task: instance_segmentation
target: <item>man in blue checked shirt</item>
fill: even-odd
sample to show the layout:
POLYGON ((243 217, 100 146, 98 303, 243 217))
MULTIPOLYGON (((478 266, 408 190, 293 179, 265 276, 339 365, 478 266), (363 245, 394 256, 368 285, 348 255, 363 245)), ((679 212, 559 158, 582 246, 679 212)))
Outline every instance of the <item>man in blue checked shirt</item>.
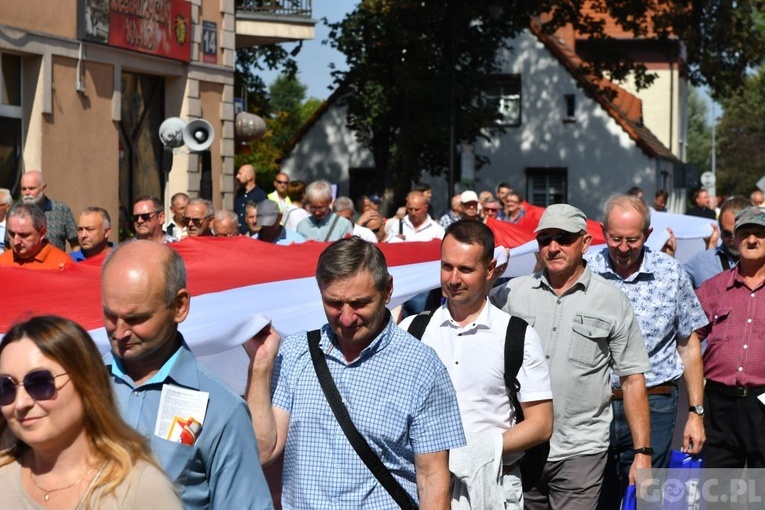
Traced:
MULTIPOLYGON (((635 314, 648 351, 651 368, 645 375, 649 403, 652 467, 667 468, 677 413, 679 378, 684 378, 690 406, 684 428, 684 450, 692 454, 699 454, 705 441, 703 418, 703 372, 699 337, 693 332, 708 322, 686 272, 674 258, 643 245, 651 232, 649 210, 640 198, 617 194, 607 201, 604 210, 603 232, 608 246, 587 257, 591 269, 627 295, 635 314)), ((600 508, 619 508, 619 501, 627 484, 627 472, 634 456, 632 442, 628 427, 618 378, 612 375, 613 407, 608 465, 606 469, 600 508)))
MULTIPOLYGON (((456 396, 447 371, 433 350, 396 326, 386 308, 391 296, 392 283, 383 254, 377 247, 356 237, 338 240, 320 255, 316 276, 328 322, 321 329, 320 346, 332 377, 355 426, 410 498, 424 509, 448 509, 450 504, 450 475, 448 467, 448 450, 465 444, 456 396)), ((280 344, 280 336, 270 326, 244 346, 252 359, 247 397, 263 463, 268 463, 284 452, 282 487, 282 506, 286 509, 388 509, 396 507, 394 501, 358 456, 341 429, 322 391, 309 352, 306 331, 291 335, 280 344)))

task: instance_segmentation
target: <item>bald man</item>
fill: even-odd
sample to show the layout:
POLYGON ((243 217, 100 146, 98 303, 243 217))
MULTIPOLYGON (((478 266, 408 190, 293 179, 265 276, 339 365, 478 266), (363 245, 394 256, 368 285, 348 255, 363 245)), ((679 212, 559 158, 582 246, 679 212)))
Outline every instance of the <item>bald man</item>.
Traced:
POLYGON ((68 205, 61 202, 49 199, 46 195, 47 185, 41 172, 37 170, 30 170, 21 176, 20 182, 21 192, 21 199, 23 203, 34 204, 41 208, 46 216, 47 228, 46 237, 50 243, 61 250, 65 250, 68 241, 72 250, 76 250, 79 246, 76 223, 71 210, 68 205))
POLYGON ((243 400, 219 379, 199 364, 178 329, 189 313, 190 301, 184 262, 176 252, 165 245, 147 240, 139 240, 118 246, 107 257, 102 270, 102 301, 104 324, 112 349, 104 358, 109 370, 123 419, 147 438, 159 463, 179 490, 185 509, 273 509, 270 494, 260 465, 258 448, 249 412, 243 400), (195 418, 199 424, 192 445, 155 434, 162 394, 174 391, 187 391, 204 404, 205 416, 195 415, 190 406, 179 405, 175 411, 183 419, 195 418))
POLYGON ((236 178, 240 186, 235 197, 235 204, 234 208, 239 218, 239 230, 240 234, 247 234, 247 228, 245 219, 246 213, 246 206, 250 201, 256 204, 267 199, 266 193, 256 185, 256 175, 253 165, 245 164, 239 168, 236 178))

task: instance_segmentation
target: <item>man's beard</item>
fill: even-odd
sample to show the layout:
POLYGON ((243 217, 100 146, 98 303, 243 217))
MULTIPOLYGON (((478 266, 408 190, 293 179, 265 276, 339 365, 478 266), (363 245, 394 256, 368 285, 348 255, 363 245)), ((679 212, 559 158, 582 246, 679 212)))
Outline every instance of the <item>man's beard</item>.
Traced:
POLYGON ((40 205, 44 198, 44 194, 41 193, 35 197, 28 195, 22 196, 22 202, 28 204, 40 205))

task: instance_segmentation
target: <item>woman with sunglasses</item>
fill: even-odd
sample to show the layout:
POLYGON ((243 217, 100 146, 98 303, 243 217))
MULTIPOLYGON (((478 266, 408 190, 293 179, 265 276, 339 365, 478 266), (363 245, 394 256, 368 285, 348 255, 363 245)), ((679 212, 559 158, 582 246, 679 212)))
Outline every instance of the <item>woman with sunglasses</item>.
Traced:
POLYGON ((0 507, 17 509, 139 509, 148 508, 179 509, 183 506, 171 483, 157 466, 143 437, 122 421, 113 396, 106 368, 93 341, 81 327, 69 320, 52 316, 34 318, 14 326, 0 342, 0 439, 4 450, 0 451, 0 507))

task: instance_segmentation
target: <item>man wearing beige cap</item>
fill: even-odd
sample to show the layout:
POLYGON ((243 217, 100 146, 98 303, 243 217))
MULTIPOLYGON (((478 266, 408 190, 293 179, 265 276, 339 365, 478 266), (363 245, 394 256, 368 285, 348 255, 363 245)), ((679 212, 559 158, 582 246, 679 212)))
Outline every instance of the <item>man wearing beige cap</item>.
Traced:
POLYGON ((765 437, 762 433, 765 423, 762 399, 765 389, 765 319, 765 212, 757 207, 748 207, 736 215, 734 239, 739 255, 738 265, 706 281, 696 292, 710 323, 697 331, 701 339, 708 340, 703 356, 704 374, 706 381, 704 392, 704 421, 706 433, 705 458, 707 467, 720 468, 765 468, 765 437))
POLYGON ((475 191, 469 190, 462 192, 460 199, 463 213, 462 214, 462 219, 480 220, 479 211, 479 205, 478 197, 475 191))
POLYGON ((629 473, 630 482, 635 483, 636 469, 651 467, 650 429, 644 373, 651 368, 638 324, 626 295, 592 272, 582 259, 592 240, 586 229, 586 217, 579 209, 565 204, 555 204, 546 209, 535 232, 544 269, 538 273, 514 279, 492 292, 492 302, 510 314, 521 317, 539 333, 550 369, 554 406, 554 425, 549 454, 542 477, 534 489, 524 494, 526 509, 596 509, 601 488, 609 443, 609 427, 612 416, 610 404, 611 390, 609 375, 611 370, 620 380, 627 419, 635 447, 635 459, 629 473))

